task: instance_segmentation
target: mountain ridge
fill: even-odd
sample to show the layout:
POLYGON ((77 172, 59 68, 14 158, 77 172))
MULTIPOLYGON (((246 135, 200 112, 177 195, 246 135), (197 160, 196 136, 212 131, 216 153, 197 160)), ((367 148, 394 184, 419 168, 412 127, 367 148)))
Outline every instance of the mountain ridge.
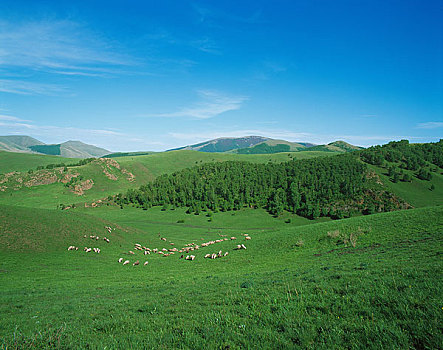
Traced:
POLYGON ((74 141, 70 140, 59 144, 47 144, 27 135, 9 135, 5 136, 0 136, 0 150, 11 152, 30 153, 60 156, 70 158, 86 158, 99 157, 111 153, 111 152, 105 149, 78 141, 74 141))

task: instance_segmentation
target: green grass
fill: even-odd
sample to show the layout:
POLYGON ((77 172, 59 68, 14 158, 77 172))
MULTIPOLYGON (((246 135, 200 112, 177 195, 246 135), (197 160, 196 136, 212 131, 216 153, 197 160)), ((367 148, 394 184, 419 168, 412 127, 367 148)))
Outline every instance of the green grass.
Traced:
POLYGON ((228 153, 211 153, 185 150, 180 151, 172 151, 140 156, 119 157, 117 162, 130 169, 137 165, 143 170, 151 174, 153 178, 166 173, 171 173, 183 169, 209 162, 234 161, 246 161, 258 163, 277 162, 284 162, 293 159, 302 159, 313 158, 321 156, 330 156, 336 154, 329 152, 322 152, 300 153, 288 152, 272 154, 254 154, 248 155, 228 153))
POLYGON ((410 204, 415 207, 421 207, 438 205, 442 205, 443 195, 443 176, 440 170, 436 172, 432 172, 432 179, 429 181, 421 180, 416 177, 414 171, 406 170, 403 171, 410 174, 412 178, 412 183, 400 181, 394 184, 387 175, 387 169, 369 165, 369 168, 375 171, 379 175, 382 182, 387 188, 410 204), (433 183, 436 188, 431 191, 430 188, 433 183))
MULTIPOLYGON (((81 166, 69 168, 69 173, 82 175, 84 180, 91 179, 94 183, 91 189, 87 190, 81 195, 76 194, 59 183, 36 186, 28 188, 22 184, 31 176, 26 173, 15 175, 13 182, 0 185, 0 204, 54 209, 60 204, 69 205, 73 204, 82 205, 125 191, 131 188, 137 188, 141 185, 153 180, 159 175, 176 171, 209 162, 232 160, 239 160, 264 163, 269 162, 280 162, 308 157, 316 157, 326 155, 321 152, 311 152, 307 154, 282 153, 269 155, 253 155, 217 154, 192 151, 173 151, 141 156, 119 157, 113 160, 118 162, 121 166, 136 176, 134 181, 128 181, 126 175, 116 168, 111 168, 110 173, 116 176, 115 180, 109 178, 103 173, 103 169, 98 161, 81 166), (3 185, 8 187, 5 191, 1 191, 3 185)), ((21 160, 24 155, 10 152, 11 158, 5 158, 5 163, 18 164, 25 164, 21 160)), ((51 158, 51 164, 56 159, 58 164, 69 159, 56 157, 45 156, 25 155, 34 160, 51 158)), ((53 174, 59 170, 52 170, 53 174)), ((73 163, 79 162, 77 158, 73 163)), ((58 173, 58 177, 63 176, 58 173)))
POLYGON ((442 283, 440 273, 442 267, 443 207, 424 208, 297 226, 303 222, 287 224, 260 211, 246 210, 235 213, 215 213, 210 224, 203 216, 185 215, 181 210, 161 211, 157 208, 147 210, 103 208, 62 212, 0 206, 0 230, 3 239, 0 249, 0 342, 2 348, 193 348, 303 348, 320 349, 343 348, 441 348, 443 344, 442 329, 442 283), (116 261, 120 257, 142 261, 146 258, 138 252, 135 257, 127 254, 136 242, 152 247, 171 247, 170 240, 179 248, 182 244, 219 238, 221 234, 238 236, 237 240, 224 242, 195 251, 196 261, 186 261, 175 255, 168 257, 148 255, 149 266, 123 266, 116 261), (67 251, 70 244, 89 245, 94 243, 103 249, 101 254, 67 251), (213 260, 203 259, 203 254, 220 250, 230 252, 227 257, 213 260), (84 232, 109 236, 111 244, 82 237, 84 232), (101 220, 118 222, 117 229, 108 235, 101 220), (248 250, 234 251, 233 246, 243 241, 248 250), (252 240, 240 240, 242 232, 248 232, 252 240), (16 241, 15 247, 6 247, 3 242, 16 241), (355 246, 345 243, 352 235, 355 246), (35 250, 30 242, 45 248, 35 250), (16 237, 24 237, 30 241, 23 243, 16 237), (185 224, 173 223, 184 217, 185 224), (167 238, 167 242, 160 241, 158 234, 167 238))
POLYGON ((8 173, 14 171, 20 172, 24 172, 30 170, 36 170, 37 166, 45 166, 49 164, 53 164, 66 163, 64 164, 76 163, 80 160, 76 159, 70 158, 65 158, 57 156, 42 155, 10 152, 0 151, 0 173, 3 174, 8 173))

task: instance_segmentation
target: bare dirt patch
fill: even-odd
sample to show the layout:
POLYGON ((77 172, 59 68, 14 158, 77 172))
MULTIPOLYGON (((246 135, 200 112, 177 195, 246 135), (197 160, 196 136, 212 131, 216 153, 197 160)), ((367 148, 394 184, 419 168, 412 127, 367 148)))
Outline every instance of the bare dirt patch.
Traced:
POLYGON ((46 171, 43 171, 33 174, 30 179, 23 184, 27 187, 29 187, 42 185, 46 185, 54 183, 58 181, 58 177, 52 172, 46 171))
POLYGON ((77 173, 69 173, 65 174, 63 178, 59 181, 65 184, 69 182, 72 178, 75 178, 79 176, 79 174, 77 173))
POLYGON ((92 188, 94 184, 93 180, 91 179, 87 179, 79 184, 75 185, 73 191, 76 194, 80 196, 84 194, 84 192, 92 188))

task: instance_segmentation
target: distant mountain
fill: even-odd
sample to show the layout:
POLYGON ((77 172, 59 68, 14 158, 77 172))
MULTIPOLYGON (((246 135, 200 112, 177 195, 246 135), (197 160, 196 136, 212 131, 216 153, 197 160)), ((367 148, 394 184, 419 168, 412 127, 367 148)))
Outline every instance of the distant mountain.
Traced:
POLYGON ((183 147, 169 150, 194 150, 204 152, 226 152, 242 148, 249 148, 269 139, 264 137, 258 136, 245 136, 247 137, 235 138, 220 138, 203 142, 198 144, 190 145, 183 147))
POLYGON ((28 136, 20 135, 11 135, 9 136, 0 136, 0 150, 10 151, 11 152, 30 152, 29 147, 36 145, 44 145, 44 143, 34 138, 28 136))
POLYGON ((173 150, 192 150, 204 152, 222 152, 244 154, 267 154, 285 152, 317 151, 338 152, 347 152, 360 149, 360 147, 354 146, 342 141, 336 141, 326 145, 316 145, 311 143, 301 142, 291 142, 284 140, 273 139, 260 136, 246 136, 239 138, 220 138, 204 142, 175 149, 173 150))
POLYGON ((349 152, 363 149, 363 147, 355 146, 348 143, 344 141, 336 141, 325 145, 319 145, 312 147, 309 148, 308 151, 320 151, 339 152, 349 152))
POLYGON ((58 155, 69 158, 85 158, 100 157, 110 153, 108 150, 91 145, 86 144, 79 141, 69 141, 59 144, 53 144, 49 145, 42 142, 29 136, 20 135, 18 136, 0 136, 0 150, 12 152, 37 153, 49 155, 58 155))
POLYGON ((59 155, 63 157, 74 158, 83 158, 100 157, 110 153, 108 150, 91 145, 83 143, 79 141, 68 141, 60 144, 44 145, 37 145, 29 147, 32 151, 45 154, 52 155, 59 155))
POLYGON ((283 140, 272 139, 268 139, 254 146, 245 148, 237 149, 234 153, 245 154, 267 154, 285 152, 293 152, 302 151, 306 149, 315 145, 308 143, 296 143, 283 140))

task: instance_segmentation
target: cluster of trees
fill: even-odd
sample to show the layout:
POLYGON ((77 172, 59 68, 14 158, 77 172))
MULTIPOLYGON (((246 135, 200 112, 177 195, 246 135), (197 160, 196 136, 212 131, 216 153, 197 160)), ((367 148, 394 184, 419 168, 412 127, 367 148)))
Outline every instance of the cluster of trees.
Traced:
MULTIPOLYGON (((67 165, 64 163, 54 163, 48 164, 45 166, 39 165, 41 166, 37 166, 36 170, 51 169, 62 167, 63 167, 65 172, 67 171, 67 167, 76 167, 86 165, 96 159, 94 158, 85 158, 87 159, 82 159, 80 160, 76 163, 72 163, 67 165)), ((34 173, 32 169, 31 168, 28 172, 29 174, 34 173)))
POLYGON ((409 140, 402 140, 400 141, 394 141, 382 146, 374 146, 359 152, 362 160, 367 163, 379 166, 383 166, 385 162, 400 163, 400 167, 404 169, 416 171, 427 165, 427 162, 437 166, 443 169, 443 139, 436 143, 414 144, 409 144, 409 140))
POLYGON ((132 189, 123 194, 116 195, 113 199, 119 206, 132 205, 146 209, 155 206, 163 206, 165 211, 169 206, 178 207, 188 207, 188 213, 198 214, 202 211, 220 211, 237 210, 245 206, 253 208, 266 208, 271 214, 278 216, 285 210, 313 219, 322 216, 337 218, 345 217, 358 210, 366 214, 408 207, 406 203, 389 192, 368 173, 366 163, 387 167, 389 175, 393 181, 412 182, 411 169, 419 179, 430 180, 432 176, 430 172, 443 167, 443 140, 436 143, 410 145, 408 141, 402 140, 356 152, 336 156, 303 160, 293 160, 283 163, 254 164, 247 162, 232 162, 210 163, 179 171, 170 175, 164 175, 138 189, 132 189))
POLYGON ((82 175, 77 175, 79 176, 72 177, 69 182, 65 183, 64 186, 68 188, 70 188, 74 187, 77 183, 81 182, 84 178, 82 175))
POLYGON ((355 209, 355 203, 363 198, 367 186, 366 165, 358 161, 356 157, 351 155, 342 155, 338 156, 288 162, 277 164, 255 164, 247 162, 231 162, 212 163, 182 170, 173 174, 160 176, 153 182, 129 191, 124 194, 119 194, 113 199, 121 206, 131 204, 147 209, 152 206, 162 206, 189 207, 188 212, 199 213, 203 210, 222 211, 237 210, 245 206, 253 208, 265 208, 272 214, 278 216, 284 209, 312 219, 321 216, 328 216, 339 218, 349 215, 350 208, 355 209))

